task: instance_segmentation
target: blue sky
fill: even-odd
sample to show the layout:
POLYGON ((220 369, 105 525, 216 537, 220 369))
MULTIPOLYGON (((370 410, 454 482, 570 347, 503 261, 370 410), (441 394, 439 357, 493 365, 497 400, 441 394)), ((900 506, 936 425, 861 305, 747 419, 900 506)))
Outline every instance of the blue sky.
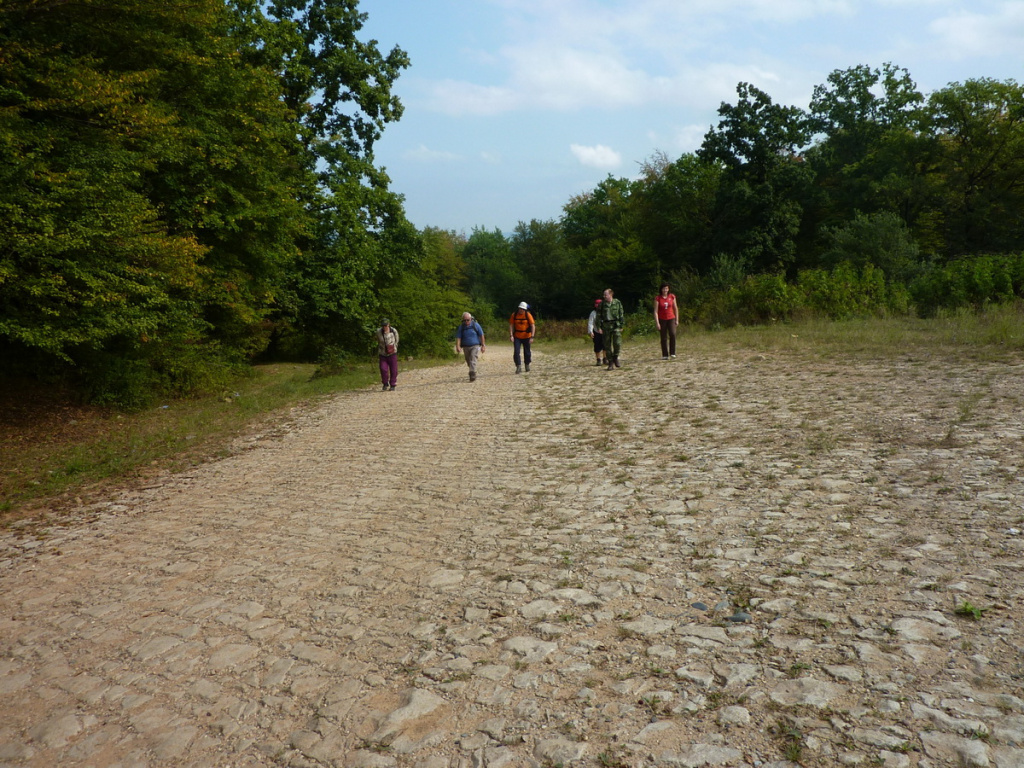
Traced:
POLYGON ((736 83, 746 80, 766 92, 777 102, 807 108, 814 85, 826 82, 829 72, 862 64, 877 68, 888 62, 906 68, 925 94, 955 82, 981 77, 1021 81, 1024 64, 1024 0, 390 0, 361 0, 359 9, 369 15, 360 37, 377 40, 383 53, 398 45, 413 61, 394 86, 406 109, 401 122, 390 125, 376 147, 377 160, 391 175, 393 190, 404 195, 407 217, 419 228, 431 226, 470 234, 474 226, 511 232, 519 221, 558 219, 563 205, 573 196, 587 191, 607 176, 633 177, 643 161, 659 151, 673 159, 697 149, 723 101, 734 103, 736 83))

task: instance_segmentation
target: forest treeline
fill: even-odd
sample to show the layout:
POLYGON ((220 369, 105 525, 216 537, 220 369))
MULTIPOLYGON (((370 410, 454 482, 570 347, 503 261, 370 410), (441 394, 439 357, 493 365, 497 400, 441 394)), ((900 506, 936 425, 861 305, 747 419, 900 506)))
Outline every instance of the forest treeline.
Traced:
POLYGON ((807 109, 776 104, 768 94, 747 82, 738 84, 736 102, 721 104, 718 124, 708 131, 699 150, 674 159, 658 152, 641 164, 634 178, 607 177, 597 187, 566 202, 559 220, 521 222, 510 235, 477 228, 467 239, 451 233, 430 232, 426 241, 461 253, 467 289, 478 303, 506 309, 525 296, 543 317, 585 316, 603 287, 611 285, 630 310, 647 312, 657 286, 663 279, 674 287, 684 320, 710 326, 817 315, 838 318, 869 314, 932 313, 942 307, 979 306, 1024 296, 1024 91, 1017 83, 978 78, 923 95, 906 70, 887 63, 879 69, 863 65, 833 72, 814 91, 807 109))
POLYGON ((814 93, 808 109, 779 105, 755 86, 742 82, 697 151, 674 159, 656 152, 629 178, 609 178, 568 201, 557 220, 521 222, 511 233, 479 228, 467 234, 412 226, 374 153, 374 143, 403 110, 391 87, 411 62, 399 47, 385 53, 359 35, 366 17, 351 0, 3 0, 0 17, 0 374, 69 383, 92 401, 138 407, 158 394, 186 393, 222 386, 254 360, 334 360, 371 353, 370 333, 385 313, 400 329, 407 354, 444 353, 459 314, 468 307, 484 320, 503 319, 519 301, 528 300, 540 319, 585 317, 602 288, 611 285, 630 310, 644 310, 662 279, 673 283, 685 320, 713 325, 821 314, 832 317, 913 312, 1007 300, 1024 292, 1024 96, 1015 81, 972 80, 922 95, 906 70, 890 65, 836 70, 814 93))

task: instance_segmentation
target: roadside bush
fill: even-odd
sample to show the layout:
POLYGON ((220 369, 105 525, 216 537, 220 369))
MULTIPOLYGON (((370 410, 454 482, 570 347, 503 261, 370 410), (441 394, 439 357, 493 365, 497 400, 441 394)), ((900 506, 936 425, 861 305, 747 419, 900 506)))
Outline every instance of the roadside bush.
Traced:
MULTIPOLYGON (((453 335, 464 311, 473 311, 467 297, 460 291, 442 286, 410 272, 380 294, 383 313, 400 332, 400 355, 413 355, 445 356, 451 353, 453 335)), ((369 351, 376 356, 375 326, 366 331, 369 351)), ((489 318, 481 318, 479 313, 473 312, 487 333, 491 333, 489 318)))
POLYGON ((991 304, 1005 303, 1016 297, 1024 296, 1024 253, 1012 255, 987 255, 967 257, 939 266, 933 266, 910 285, 910 294, 921 316, 934 316, 940 308, 953 309, 964 307, 979 309, 991 304))
POLYGON ((338 346, 329 346, 322 351, 310 380, 340 375, 349 372, 360 364, 350 352, 338 346))
POLYGON ((787 319, 799 305, 801 297, 798 290, 786 282, 785 277, 780 274, 761 274, 750 276, 728 290, 726 302, 735 323, 744 324, 755 324, 787 319))
POLYGON ((589 339, 587 332, 587 322, 585 318, 580 320, 545 320, 537 319, 537 341, 562 341, 576 339, 589 339))
POLYGON ((182 341, 168 341, 150 350, 146 349, 129 352, 118 350, 93 352, 82 357, 79 363, 76 384, 85 401, 97 405, 114 407, 129 411, 144 408, 165 397, 184 397, 208 394, 228 387, 251 369, 240 360, 232 360, 222 355, 216 344, 192 344, 182 341))
POLYGON ((853 220, 836 227, 826 227, 822 233, 826 245, 820 261, 828 268, 835 268, 847 261, 860 271, 867 266, 878 267, 892 282, 905 283, 921 270, 918 246, 904 220, 895 213, 883 211, 866 215, 858 213, 853 220))
POLYGON ((697 322, 700 316, 702 309, 708 301, 710 290, 705 281, 692 271, 685 269, 670 273, 668 281, 677 300, 680 324, 687 324, 697 322))
POLYGON ((840 319, 887 314, 889 309, 888 294, 884 272, 867 262, 857 270, 850 262, 843 262, 831 270, 805 270, 798 273, 797 286, 802 294, 803 302, 813 313, 833 319, 840 319))
POLYGON ((640 337, 658 334, 654 321, 653 312, 653 297, 650 311, 646 311, 642 308, 632 313, 626 314, 623 332, 623 336, 627 338, 636 337, 640 337))

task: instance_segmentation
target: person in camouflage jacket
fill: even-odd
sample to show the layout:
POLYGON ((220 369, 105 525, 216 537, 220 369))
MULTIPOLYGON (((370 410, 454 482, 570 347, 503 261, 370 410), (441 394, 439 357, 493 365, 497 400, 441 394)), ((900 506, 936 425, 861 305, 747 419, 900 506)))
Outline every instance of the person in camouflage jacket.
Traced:
POLYGON ((622 303, 614 297, 612 289, 608 288, 603 291, 603 300, 599 312, 606 357, 608 361, 607 370, 621 367, 619 357, 621 350, 622 331, 625 321, 625 315, 622 303))

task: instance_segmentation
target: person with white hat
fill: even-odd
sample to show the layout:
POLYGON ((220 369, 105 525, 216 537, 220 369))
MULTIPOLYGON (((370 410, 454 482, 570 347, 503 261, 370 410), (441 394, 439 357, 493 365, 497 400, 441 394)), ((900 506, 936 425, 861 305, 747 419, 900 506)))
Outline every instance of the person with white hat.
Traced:
POLYGON ((519 304, 517 310, 509 317, 510 337, 514 346, 513 360, 516 374, 522 372, 522 363, 525 363, 525 371, 529 372, 532 359, 531 350, 531 343, 535 335, 535 319, 529 311, 528 304, 524 301, 519 304))

